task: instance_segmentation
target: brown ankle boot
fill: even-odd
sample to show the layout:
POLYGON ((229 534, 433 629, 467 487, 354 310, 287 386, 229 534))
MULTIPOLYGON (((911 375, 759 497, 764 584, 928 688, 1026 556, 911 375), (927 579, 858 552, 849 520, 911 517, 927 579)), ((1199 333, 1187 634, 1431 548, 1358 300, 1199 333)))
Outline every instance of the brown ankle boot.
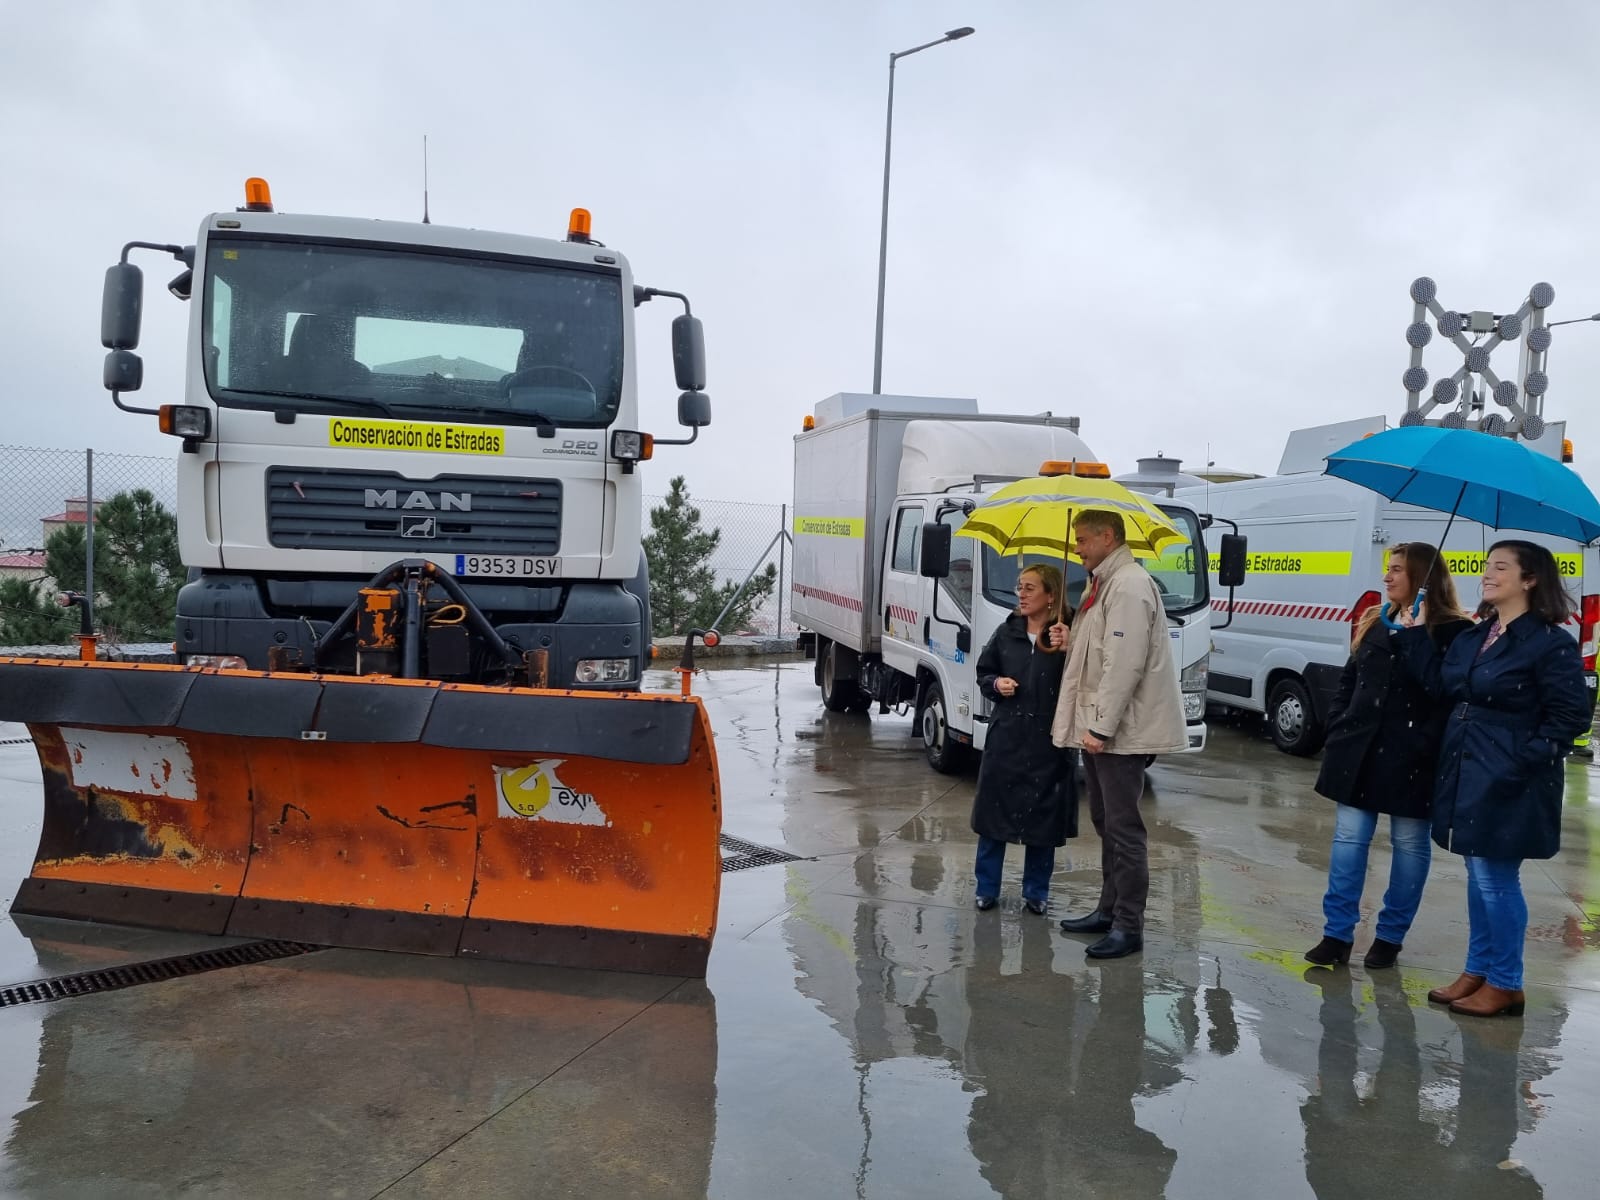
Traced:
POLYGON ((1455 982, 1445 987, 1433 989, 1428 994, 1428 999, 1435 1003, 1450 1005, 1471 995, 1484 986, 1485 980, 1484 976, 1462 973, 1455 982))
POLYGON ((1462 1015, 1489 1017, 1502 1015, 1521 1016, 1525 1009, 1525 999, 1523 990, 1507 990, 1484 984, 1469 996, 1450 1004, 1450 1011, 1462 1015))

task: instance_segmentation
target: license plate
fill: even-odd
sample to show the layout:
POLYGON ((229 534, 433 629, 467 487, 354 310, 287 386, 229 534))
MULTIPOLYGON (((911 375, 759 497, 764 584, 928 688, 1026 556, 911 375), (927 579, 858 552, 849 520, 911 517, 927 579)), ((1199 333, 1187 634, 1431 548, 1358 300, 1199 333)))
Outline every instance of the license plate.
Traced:
POLYGON ((460 576, 541 579, 559 577, 561 573, 561 562, 560 558, 510 555, 474 555, 456 554, 454 574, 460 576))

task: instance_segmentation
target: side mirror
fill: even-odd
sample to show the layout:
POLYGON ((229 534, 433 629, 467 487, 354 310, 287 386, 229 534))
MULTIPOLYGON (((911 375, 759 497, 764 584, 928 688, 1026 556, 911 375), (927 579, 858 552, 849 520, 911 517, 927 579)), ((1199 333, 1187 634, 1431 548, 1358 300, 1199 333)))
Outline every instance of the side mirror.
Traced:
POLYGON ((921 536, 920 574, 924 577, 938 579, 948 578, 950 572, 950 557, 953 531, 949 525, 936 522, 923 523, 921 536))
POLYGON ((139 345, 142 303, 142 270, 131 263, 121 261, 107 269, 103 288, 101 341, 104 347, 113 350, 133 350, 139 345))
POLYGON ((1233 588, 1242 585, 1246 577, 1248 562, 1248 538, 1238 534, 1223 534, 1220 540, 1220 547, 1218 581, 1220 587, 1233 588))
POLYGON ((703 327, 699 319, 689 315, 680 315, 672 320, 672 343, 676 385, 683 390, 693 392, 702 390, 706 385, 706 369, 703 327))
POLYGON ((128 349, 113 349, 106 356, 103 368, 103 381, 106 389, 116 392, 131 392, 139 390, 142 384, 142 361, 139 355, 128 349))
POLYGON ((698 429, 711 423, 710 397, 701 391, 685 391, 680 396, 678 402, 678 424, 698 429))
POLYGON ((969 626, 961 625, 957 632, 956 642, 957 650, 963 654, 969 654, 972 649, 972 632, 969 626))

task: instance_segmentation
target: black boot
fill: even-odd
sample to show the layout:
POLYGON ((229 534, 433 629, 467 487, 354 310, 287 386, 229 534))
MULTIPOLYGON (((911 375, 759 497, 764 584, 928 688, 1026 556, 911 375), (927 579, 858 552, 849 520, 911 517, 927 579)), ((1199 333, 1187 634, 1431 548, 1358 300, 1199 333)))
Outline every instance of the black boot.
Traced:
POLYGON ((1063 919, 1059 924, 1063 932, 1074 933, 1104 933, 1112 928, 1112 917, 1110 913, 1097 910, 1080 917, 1063 919))
POLYGON ((1365 967, 1369 969, 1381 969, 1393 967, 1402 948, 1402 944, 1390 942, 1379 938, 1374 940, 1363 960, 1365 967))
POLYGON ((1325 936, 1317 945, 1303 955, 1306 961, 1319 966, 1331 967, 1348 963, 1353 947, 1351 942, 1325 936))
POLYGON ((1088 957, 1096 959, 1111 959, 1124 957, 1142 951, 1142 933, 1116 929, 1112 929, 1105 937, 1087 947, 1085 952, 1088 957))

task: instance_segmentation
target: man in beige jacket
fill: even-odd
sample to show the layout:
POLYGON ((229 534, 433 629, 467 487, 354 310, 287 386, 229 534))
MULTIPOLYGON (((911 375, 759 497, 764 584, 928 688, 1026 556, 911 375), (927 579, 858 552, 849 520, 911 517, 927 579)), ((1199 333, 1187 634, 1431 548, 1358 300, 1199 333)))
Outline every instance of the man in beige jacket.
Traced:
POLYGON ((1149 885, 1146 829, 1139 811, 1147 757, 1186 750, 1187 740, 1180 687, 1173 663, 1167 622, 1156 582, 1134 559, 1125 542, 1125 524, 1118 512, 1086 509, 1074 521, 1075 549, 1093 578, 1069 630, 1054 626, 1052 636, 1057 645, 1066 635, 1069 652, 1051 737, 1057 746, 1082 749, 1092 823, 1102 840, 1103 890, 1095 912, 1060 922, 1063 931, 1106 935, 1086 948, 1090 958, 1117 958, 1142 950, 1142 930, 1149 885))

